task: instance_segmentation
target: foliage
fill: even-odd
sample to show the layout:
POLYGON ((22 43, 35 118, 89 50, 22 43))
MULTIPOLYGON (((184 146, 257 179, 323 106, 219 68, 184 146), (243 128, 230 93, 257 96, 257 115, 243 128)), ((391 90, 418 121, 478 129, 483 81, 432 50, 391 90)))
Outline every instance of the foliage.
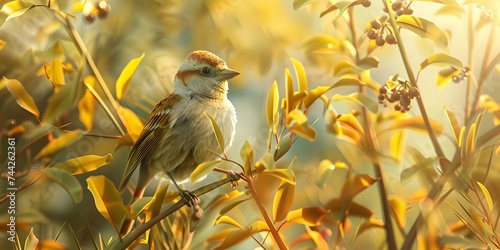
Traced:
MULTIPOLYGON (((496 47, 500 8, 495 0, 470 0, 460 4, 453 0, 401 0, 283 1, 286 8, 273 1, 256 1, 248 6, 263 16, 256 22, 240 1, 183 1, 138 3, 134 1, 15 1, 1 2, 0 20, 0 58, 7 63, 1 67, 0 94, 6 99, 0 117, 7 122, 2 130, 2 163, 16 159, 16 169, 2 168, 2 190, 16 186, 16 240, 1 242, 16 249, 71 249, 75 248, 122 249, 147 245, 153 249, 209 248, 224 249, 232 247, 273 249, 306 248, 328 249, 332 248, 363 249, 368 246, 389 249, 500 248, 498 194, 500 95, 493 89, 498 83, 500 48, 496 47), (130 190, 121 193, 114 187, 126 161, 127 148, 134 144, 155 101, 172 89, 171 80, 173 73, 161 67, 151 68, 157 50, 147 45, 173 46, 170 60, 179 60, 180 51, 201 47, 227 52, 228 64, 248 70, 245 81, 256 81, 251 73, 272 81, 254 85, 261 93, 258 99, 264 106, 248 117, 262 123, 249 125, 264 128, 263 144, 241 130, 241 143, 218 156, 218 160, 201 163, 189 178, 193 184, 219 166, 237 169, 226 173, 227 177, 191 187, 203 202, 189 208, 167 184, 148 190, 146 196, 129 205, 130 190), (33 41, 19 43, 23 56, 12 57, 19 50, 7 36, 37 16, 43 17, 33 41), (450 48, 456 40, 464 39, 443 28, 442 17, 466 20, 468 43, 459 49, 469 52, 466 57, 450 48), (446 89, 463 96, 460 108, 437 105, 430 98, 436 94, 446 96, 446 89), (284 19, 290 6, 296 12, 327 27, 321 32, 308 30, 310 23, 284 19), (415 53, 409 45, 413 37, 433 50, 415 53), (121 236, 120 226, 127 218, 137 221, 130 233, 121 236), (136 9, 151 14, 125 20, 117 15, 131 13, 136 9), (14 158, 7 156, 12 138, 16 141, 14 158), (166 39, 143 33, 145 27, 162 34, 166 39), (438 12, 430 18, 424 15, 430 7, 438 12), (417 146, 420 141, 430 141, 428 149, 417 146), (202 24, 207 25, 187 32, 182 29, 202 24), (57 201, 67 204, 61 209, 50 205, 57 201), (276 45, 256 47, 262 40, 276 45), (428 86, 428 75, 434 79, 435 86, 428 86), (288 50, 294 50, 294 57, 284 56, 288 50), (482 53, 482 61, 478 63, 476 53, 482 53), (298 35, 307 41, 296 42, 298 35)), ((0 222, 8 225, 9 190, 0 197, 0 222)), ((224 150, 223 132, 214 119, 206 114, 220 148, 224 150)), ((241 84, 237 83, 233 102, 244 98, 241 84)), ((165 67, 175 70, 178 64, 169 61, 165 67)), ((236 107, 241 118, 245 106, 236 107)))

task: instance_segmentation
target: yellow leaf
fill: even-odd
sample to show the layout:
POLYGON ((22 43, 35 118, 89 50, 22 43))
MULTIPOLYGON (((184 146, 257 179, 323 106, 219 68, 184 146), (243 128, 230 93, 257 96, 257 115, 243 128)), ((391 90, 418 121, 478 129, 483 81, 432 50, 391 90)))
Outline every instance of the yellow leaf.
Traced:
POLYGON ((116 145, 114 150, 116 151, 117 150, 121 147, 124 146, 133 146, 139 137, 139 134, 130 134, 128 133, 122 136, 121 136, 116 145))
POLYGON ((477 183, 481 190, 487 202, 488 207, 490 211, 491 213, 493 209, 493 202, 490 194, 488 190, 481 182, 477 181, 476 183, 477 183))
POLYGON ((209 120, 213 130, 215 136, 218 143, 219 147, 223 153, 225 153, 224 146, 225 145, 223 135, 221 130, 217 123, 213 117, 206 113, 204 113, 205 115, 209 120))
POLYGON ((308 86, 307 79, 306 75, 305 70, 301 62, 292 57, 293 58, 290 58, 292 62, 296 73, 296 77, 298 81, 298 88, 299 92, 307 92, 308 90, 308 86))
POLYGON ((40 116, 39 111, 33 99, 18 80, 14 79, 8 79, 4 77, 3 77, 1 81, 5 84, 9 92, 16 97, 16 101, 21 107, 34 115, 38 118, 40 116))
POLYGON ((403 147, 405 144, 405 139, 406 139, 405 135, 405 131, 401 130, 391 135, 390 144, 390 150, 391 156, 392 156, 398 160, 398 162, 401 161, 403 147))
POLYGON ((315 226, 319 225, 322 219, 326 214, 330 213, 330 210, 325 210, 318 206, 314 206, 316 207, 307 207, 294 210, 290 211, 287 215, 287 220, 288 222, 301 224, 309 226, 315 226))
POLYGON ((316 100, 333 87, 334 86, 319 86, 309 92, 304 99, 304 104, 305 108, 309 108, 316 100))
MULTIPOLYGON (((427 130, 422 116, 415 116, 413 117, 396 119, 390 126, 388 129, 390 130, 401 129, 410 129, 416 132, 423 133, 427 133, 427 130)), ((430 120, 430 124, 433 131, 437 134, 442 134, 443 130, 443 129, 442 125, 438 122, 434 120, 430 120)))
POLYGON ((124 119, 124 124, 128 133, 131 134, 139 134, 141 133, 144 126, 142 121, 140 119, 134 112, 129 109, 119 106, 118 110, 121 114, 121 115, 124 119))
POLYGON ((0 39, 0 51, 6 44, 6 42, 0 39))
POLYGON ((39 242, 39 240, 35 235, 33 231, 33 228, 31 228, 29 233, 27 237, 26 238, 24 246, 23 250, 24 249, 26 250, 31 249, 37 249, 37 246, 39 242))
POLYGON ((113 158, 111 154, 108 154, 104 156, 92 155, 87 155, 71 159, 53 166, 52 168, 57 169, 61 169, 66 171, 73 175, 76 175, 93 171, 98 168, 109 163, 113 158))
POLYGON ((264 221, 256 221, 246 228, 247 229, 242 229, 234 230, 228 233, 225 239, 219 245, 214 248, 214 250, 218 250, 227 249, 243 241, 248 238, 254 234, 264 231, 269 231, 269 229, 264 221))
MULTIPOLYGON (((274 123, 274 118, 277 112, 278 108, 279 96, 279 92, 278 88, 277 83, 275 80, 268 91, 266 106, 266 110, 268 125, 269 129, 274 123)), ((278 131, 274 132, 276 134, 277 132, 278 131)))
MULTIPOLYGON (((161 207, 164 201, 165 195, 169 185, 167 184, 162 187, 158 190, 156 191, 153 197, 144 207, 146 210, 145 222, 150 221, 151 219, 159 214, 161 207)), ((149 240, 151 229, 148 229, 146 232, 145 240, 148 242, 149 240)))
POLYGON ((90 91, 86 90, 86 92, 84 96, 80 100, 77 105, 79 112, 79 119, 86 128, 88 132, 92 129, 94 118, 94 114, 95 106, 94 97, 90 91))
POLYGON ((66 133, 62 135, 58 138, 51 141, 35 156, 35 160, 37 160, 43 157, 51 157, 55 154, 61 150, 70 146, 74 143, 80 140, 86 132, 80 130, 76 130, 68 133, 66 133))
POLYGON ((274 196, 273 209, 273 213, 274 221, 277 222, 281 221, 285 219, 289 211, 294 199, 295 191, 295 185, 289 183, 282 180, 278 189, 274 196))
POLYGON ((253 198, 251 197, 248 198, 239 200, 232 201, 227 204, 227 205, 220 209, 219 216, 223 216, 224 215, 235 207, 244 202, 253 198))
POLYGON ((447 68, 440 70, 436 76, 436 83, 438 87, 438 88, 442 89, 443 88, 452 81, 452 78, 460 73, 460 70, 454 67, 447 67, 447 68))
POLYGON ((291 122, 294 121, 300 126, 303 126, 308 127, 308 119, 306 115, 301 111, 303 110, 297 110, 297 109, 290 112, 289 115, 290 120, 288 121, 287 126, 290 126, 291 122))
POLYGON ((396 23, 401 27, 409 30, 413 32, 423 38, 427 38, 431 39, 436 42, 438 42, 446 46, 448 45, 448 38, 445 32, 440 29, 433 23, 425 19, 410 15, 401 15, 396 19, 396 23))
POLYGON ((349 95, 345 95, 335 94, 331 99, 332 101, 345 100, 353 102, 365 107, 370 111, 373 113, 377 113, 379 104, 376 102, 371 98, 361 93, 353 93, 349 95))
POLYGON ((330 248, 323 235, 318 232, 319 231, 312 230, 308 227, 305 227, 307 232, 311 239, 314 243, 316 245, 316 249, 322 250, 326 250, 330 249, 330 248))
POLYGON ((439 53, 431 56, 427 58, 423 61, 422 62, 419 69, 420 71, 426 68, 427 66, 432 65, 436 65, 440 66, 442 65, 449 66, 453 66, 458 68, 462 68, 463 66, 462 62, 456 58, 453 57, 449 55, 443 53, 439 53))
POLYGON ((252 166, 254 166, 254 154, 253 149, 249 142, 247 141, 245 141, 240 150, 240 155, 241 159, 245 162, 244 169, 245 175, 250 175, 252 171, 252 166))
POLYGON ((389 204, 398 224, 399 224, 401 228, 404 228, 406 224, 406 213, 408 206, 406 202, 402 198, 393 195, 388 197, 389 204))
POLYGON ((190 182, 193 183, 197 182, 199 179, 205 176, 215 168, 221 161, 222 160, 216 160, 212 161, 204 162, 200 164, 196 167, 196 168, 190 175, 190 182))
POLYGON ((300 136, 301 137, 306 139, 310 141, 314 141, 317 137, 317 133, 315 129, 307 125, 308 126, 301 126, 297 124, 290 128, 290 132, 294 133, 300 136))
POLYGON ((228 234, 238 229, 228 228, 226 228, 222 230, 217 232, 206 239, 205 238, 205 242, 209 243, 213 242, 217 242, 222 241, 226 239, 228 234))
POLYGON ((367 230, 375 227, 376 228, 382 228, 385 226, 383 221, 380 219, 375 217, 375 216, 371 216, 369 220, 362 222, 358 229, 358 235, 367 230))
POLYGON ((349 177, 343 184, 341 189, 340 198, 343 202, 347 202, 349 201, 360 192, 374 184, 378 179, 375 179, 367 174, 361 174, 357 175, 354 175, 349 177))
POLYGON ((295 177, 293 170, 289 169, 276 169, 273 171, 267 170, 267 169, 262 172, 271 175, 275 177, 293 185, 295 185, 296 184, 295 177))
POLYGON ((483 109, 485 109, 494 116, 494 125, 498 126, 499 124, 500 126, 500 106, 494 99, 487 95, 481 95, 479 100, 480 106, 483 109))
POLYGON ((118 100, 122 100, 126 93, 127 92, 129 83, 135 72, 145 55, 145 53, 143 53, 140 57, 133 59, 128 63, 122 71, 116 82, 116 95, 118 100))
POLYGON ((357 203, 352 201, 348 203, 345 203, 338 198, 333 198, 335 199, 330 200, 325 207, 325 208, 330 210, 334 212, 342 213, 347 212, 351 216, 358 216, 364 218, 370 218, 374 213, 369 209, 357 203))
POLYGON ((121 222, 128 214, 121 197, 119 193, 113 183, 108 179, 104 176, 100 175, 98 176, 92 176, 87 179, 88 188, 92 194, 94 199, 94 202, 98 211, 103 215, 106 220, 112 224, 118 233, 118 229, 117 227, 121 222))
POLYGON ((244 192, 236 190, 232 190, 231 192, 218 195, 210 201, 210 203, 206 206, 205 210, 206 209, 210 208, 213 209, 224 204, 230 200, 235 198, 239 197, 244 194, 244 192))
POLYGON ((44 65, 43 65, 46 77, 49 79, 56 89, 57 89, 59 85, 65 85, 64 71, 63 66, 62 59, 55 59, 49 64, 45 62, 44 61, 44 65))
POLYGON ((339 121, 341 125, 344 125, 349 127, 353 129, 358 133, 362 135, 366 134, 365 133, 364 130, 362 126, 359 122, 357 118, 352 113, 348 113, 346 114, 342 114, 337 117, 337 121, 339 121))
POLYGON ((244 229, 239 223, 230 217, 225 215, 218 218, 214 221, 214 225, 223 224, 228 224, 236 227, 242 229, 244 229))
POLYGON ((460 128, 458 121, 455 115, 452 111, 445 107, 444 107, 449 121, 452 128, 453 133, 456 140, 457 145, 459 144, 460 128))

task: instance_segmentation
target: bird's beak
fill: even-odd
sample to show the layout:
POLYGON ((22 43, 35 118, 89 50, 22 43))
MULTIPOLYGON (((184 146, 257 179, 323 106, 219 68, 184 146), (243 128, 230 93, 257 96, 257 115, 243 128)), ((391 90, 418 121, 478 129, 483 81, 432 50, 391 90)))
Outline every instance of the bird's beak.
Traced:
POLYGON ((222 81, 224 81, 232 78, 240 74, 238 71, 228 68, 224 68, 217 76, 217 78, 222 81))

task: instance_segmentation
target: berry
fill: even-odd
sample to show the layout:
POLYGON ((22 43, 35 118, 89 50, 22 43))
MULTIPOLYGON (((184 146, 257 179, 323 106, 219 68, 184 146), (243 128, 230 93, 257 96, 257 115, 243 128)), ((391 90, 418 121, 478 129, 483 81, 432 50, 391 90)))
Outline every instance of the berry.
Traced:
POLYGON ((380 35, 376 38, 376 45, 378 46, 382 46, 386 43, 385 42, 384 38, 380 35))
POLYGON ((110 6, 107 1, 102 0, 102 1, 99 2, 96 7, 98 10, 98 17, 101 18, 106 18, 108 15, 110 10, 110 6))
POLYGON ((362 3, 363 6, 366 7, 370 7, 371 5, 371 0, 364 0, 362 3))
POLYGON ((412 15, 414 11, 413 10, 411 7, 409 7, 407 8, 405 13, 408 15, 412 15))
POLYGON ((371 21, 371 25, 373 29, 379 29, 381 26, 381 24, 379 20, 376 19, 371 21))
POLYGON ((376 30, 372 29, 368 31, 367 34, 368 38, 372 39, 372 40, 377 38, 378 34, 377 34, 376 30))
POLYGON ((400 111, 401 110, 401 106, 398 104, 397 103, 394 107, 394 108, 396 111, 400 111))
POLYGON ((407 95, 403 96, 400 100, 400 102, 401 106, 406 108, 409 107, 410 103, 411 105, 411 101, 410 98, 407 95))
POLYGON ((87 23, 93 23, 94 19, 95 21, 95 16, 92 14, 87 14, 89 15, 84 15, 84 18, 87 23))
POLYGON ((454 83, 458 83, 462 80, 457 76, 453 76, 452 79, 452 80, 454 83))
POLYGON ((383 101, 385 98, 386 97, 382 94, 380 94, 379 96, 378 94, 378 99, 379 101, 383 101))
POLYGON ((387 92, 387 88, 385 86, 381 86, 383 87, 380 87, 379 92, 381 94, 386 94, 387 92))
POLYGON ((392 45, 397 43, 396 38, 395 39, 394 35, 390 34, 386 36, 386 41, 387 43, 392 45))
POLYGON ((404 14, 404 9, 402 8, 398 9, 396 12, 397 16, 400 16, 404 14))
POLYGON ((419 96, 419 92, 418 88, 412 87, 411 87, 409 91, 409 96, 412 100, 415 97, 419 96))
POLYGON ((391 7, 392 7, 393 10, 397 10, 401 8, 402 6, 402 2, 398 0, 399 1, 394 2, 391 7))

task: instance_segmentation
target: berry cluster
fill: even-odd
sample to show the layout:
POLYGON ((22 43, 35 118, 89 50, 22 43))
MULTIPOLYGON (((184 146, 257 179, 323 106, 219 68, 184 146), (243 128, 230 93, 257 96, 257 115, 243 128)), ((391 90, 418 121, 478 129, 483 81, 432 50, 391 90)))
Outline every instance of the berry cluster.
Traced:
POLYGON ((390 80, 379 89, 379 94, 378 99, 381 104, 387 105, 387 101, 391 103, 398 102, 400 103, 394 105, 394 110, 404 112, 411 110, 411 100, 416 97, 420 95, 418 88, 414 87, 407 81, 397 80, 397 83, 391 80, 390 80), (391 89, 390 86, 394 86, 391 89))
POLYGON ((455 83, 459 83, 463 80, 469 76, 470 67, 468 66, 467 66, 462 69, 461 69, 459 74, 452 76, 452 81, 455 83))
POLYGON ((96 16, 102 19, 106 18, 109 14, 111 7, 107 1, 108 0, 100 0, 96 2, 96 1, 89 0, 84 3, 83 14, 84 18, 87 23, 91 23, 94 22, 96 16))
POLYGON ((367 28, 369 28, 367 32, 367 35, 369 39, 374 40, 377 46, 383 46, 387 43, 388 44, 393 45, 397 44, 397 40, 393 34, 393 32, 389 25, 387 25, 387 16, 382 16, 380 17, 375 19, 371 21, 367 24, 367 28))
MULTIPOLYGON (((411 4, 408 4, 406 0, 396 0, 396 1, 392 3, 391 7, 394 12, 395 12, 396 18, 404 14, 408 15, 412 15, 413 14, 413 10, 410 5, 411 4)), ((384 12, 388 13, 387 9, 385 8, 384 7, 384 12)))

